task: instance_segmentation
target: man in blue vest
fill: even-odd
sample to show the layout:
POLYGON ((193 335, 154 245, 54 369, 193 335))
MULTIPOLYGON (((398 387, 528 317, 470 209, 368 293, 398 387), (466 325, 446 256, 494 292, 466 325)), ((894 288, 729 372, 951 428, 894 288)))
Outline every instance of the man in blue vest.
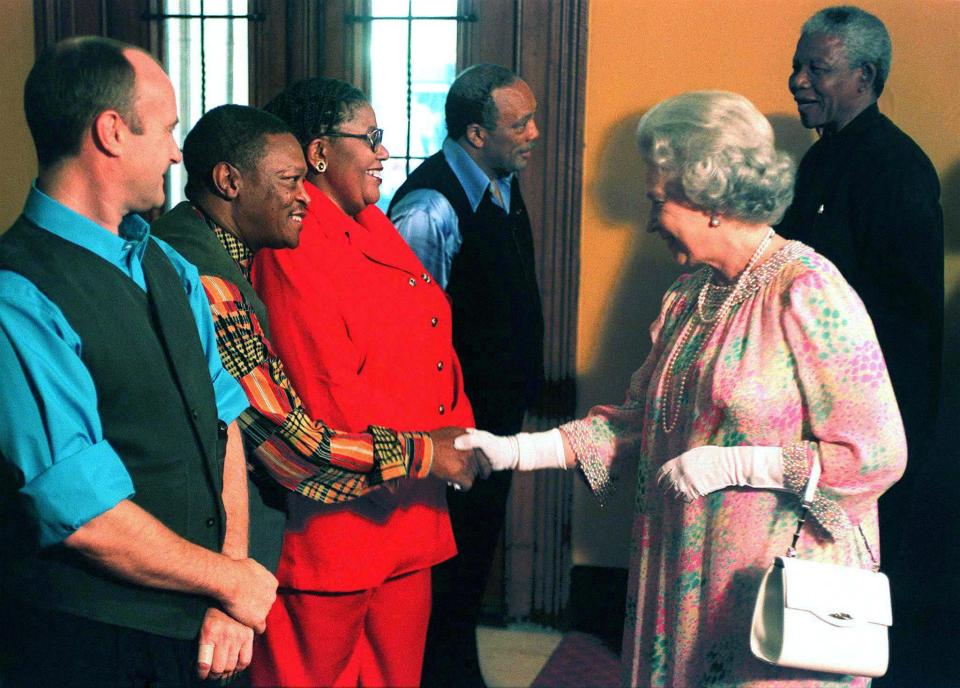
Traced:
MULTIPOLYGON (((513 434, 521 430, 525 413, 536 401, 543 373, 543 316, 536 278, 531 227, 515 174, 526 167, 539 134, 534 118, 538 104, 529 86, 508 68, 491 64, 478 64, 464 71, 451 86, 445 105, 448 135, 441 150, 419 166, 399 189, 389 211, 392 220, 426 267, 451 296, 454 345, 464 369, 465 390, 474 408, 477 427, 513 434)), ((448 491, 448 502, 459 554, 433 570, 434 595, 423 675, 423 686, 484 686, 476 652, 475 629, 495 547, 502 527, 511 472, 496 472, 489 480, 476 482, 471 493, 448 491)))
POLYGON ((244 392, 221 366, 208 306, 195 269, 167 245, 151 237, 146 223, 137 215, 164 202, 163 174, 181 155, 171 133, 178 117, 173 87, 159 65, 145 52, 110 40, 86 37, 63 41, 41 55, 28 76, 24 96, 26 115, 38 154, 39 173, 17 222, 0 239, 0 371, 20 402, 0 404, 0 457, 17 490, 5 489, 2 513, 17 512, 31 527, 22 529, 18 542, 3 541, 2 567, 7 657, 0 683, 9 686, 193 685, 236 673, 249 663, 254 631, 262 631, 275 594, 276 579, 249 556, 246 468, 235 418, 248 406, 244 392))

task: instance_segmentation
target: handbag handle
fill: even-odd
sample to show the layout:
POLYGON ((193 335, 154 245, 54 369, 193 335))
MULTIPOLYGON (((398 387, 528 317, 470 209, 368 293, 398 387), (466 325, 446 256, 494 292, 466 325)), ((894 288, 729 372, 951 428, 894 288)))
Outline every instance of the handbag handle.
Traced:
MULTIPOLYGON (((785 553, 787 557, 797 558, 796 548, 802 528, 814 499, 816 488, 822 471, 818 456, 813 465, 802 499, 802 505, 796 529, 792 537, 792 541, 785 553)), ((862 525, 858 524, 857 528, 863 540, 867 552, 872 563, 873 572, 879 572, 880 566, 873 553, 869 543, 862 529, 862 525)))

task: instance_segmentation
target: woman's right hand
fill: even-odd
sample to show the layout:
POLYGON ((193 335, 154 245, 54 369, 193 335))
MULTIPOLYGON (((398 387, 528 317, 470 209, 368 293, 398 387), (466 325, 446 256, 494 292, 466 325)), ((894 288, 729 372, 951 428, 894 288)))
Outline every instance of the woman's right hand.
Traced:
POLYGON ((454 448, 461 450, 473 449, 481 451, 486 458, 492 470, 496 471, 503 470, 511 470, 516 468, 519 460, 519 446, 516 436, 500 436, 484 431, 468 427, 465 434, 461 435, 454 440, 454 448))
POLYGON ((485 431, 467 428, 467 433, 454 440, 454 447, 458 449, 478 449, 483 453, 493 470, 516 470, 527 471, 545 468, 566 468, 565 449, 560 429, 536 433, 521 433, 509 436, 498 436, 485 431))

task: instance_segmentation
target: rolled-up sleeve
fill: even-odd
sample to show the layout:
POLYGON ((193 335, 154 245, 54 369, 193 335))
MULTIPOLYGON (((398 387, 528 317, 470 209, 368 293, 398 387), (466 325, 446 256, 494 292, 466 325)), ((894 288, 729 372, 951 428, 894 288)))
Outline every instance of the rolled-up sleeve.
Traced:
POLYGON ((39 517, 38 522, 40 545, 46 546, 58 543, 89 521, 113 507, 120 501, 134 494, 134 489, 132 481, 115 451, 106 441, 101 441, 73 455, 57 459, 44 471, 36 475, 21 490, 39 517))
POLYGON ((3 372, 3 389, 0 395, 0 449, 4 461, 11 463, 22 476, 21 492, 37 525, 40 546, 55 545, 90 520, 135 494, 133 483, 119 456, 104 438, 98 414, 96 389, 88 370, 80 358, 80 341, 59 310, 28 281, 15 273, 0 271, 0 368, 3 372))

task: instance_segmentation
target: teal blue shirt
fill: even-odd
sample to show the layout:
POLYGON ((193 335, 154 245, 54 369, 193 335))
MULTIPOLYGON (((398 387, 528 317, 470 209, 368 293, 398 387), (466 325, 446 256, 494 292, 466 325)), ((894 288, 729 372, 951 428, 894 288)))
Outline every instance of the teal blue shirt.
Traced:
MULTIPOLYGON (((58 543, 81 526, 134 494, 134 485, 120 457, 103 436, 94 381, 80 357, 83 344, 58 307, 19 273, 0 270, 0 369, 4 381, 0 406, 0 453, 22 471, 25 484, 21 490, 36 512, 42 546, 58 543)), ((229 424, 249 405, 241 386, 224 369, 219 358, 212 319, 196 268, 165 243, 150 236, 148 224, 137 215, 128 215, 121 223, 118 236, 47 196, 33 185, 22 214, 38 226, 107 260, 146 292, 142 261, 149 240, 155 242, 170 260, 180 278, 197 325, 213 385, 219 418, 229 424)))

